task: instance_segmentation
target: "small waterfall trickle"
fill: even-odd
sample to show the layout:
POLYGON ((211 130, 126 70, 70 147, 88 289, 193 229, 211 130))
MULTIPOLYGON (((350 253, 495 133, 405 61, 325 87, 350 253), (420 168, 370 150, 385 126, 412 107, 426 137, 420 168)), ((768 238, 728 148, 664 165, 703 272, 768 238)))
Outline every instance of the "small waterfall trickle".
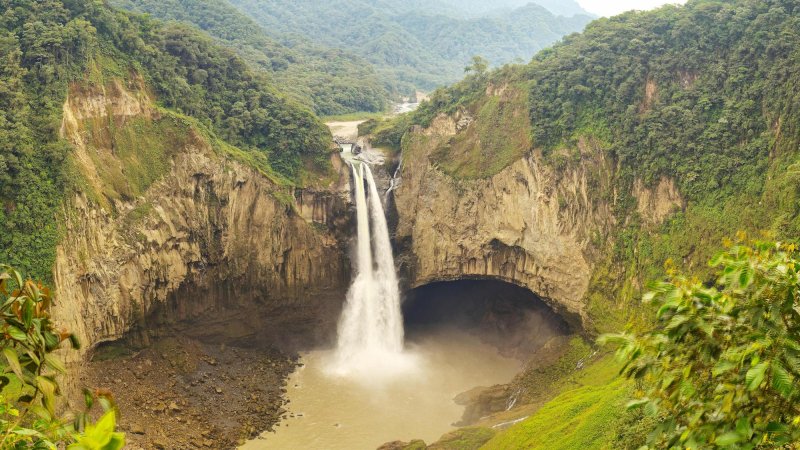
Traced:
POLYGON ((408 362, 403 354, 403 326, 398 283, 386 219, 374 179, 367 163, 352 165, 355 188, 355 198, 357 213, 357 257, 356 274, 349 290, 338 328, 338 340, 334 370, 339 374, 364 373, 370 369, 392 370, 406 366, 408 362), (369 189, 369 204, 364 184, 365 179, 369 189), (368 209, 371 210, 371 230, 368 209))
POLYGON ((398 184, 398 176, 401 170, 402 166, 402 159, 401 157, 390 181, 390 185, 384 196, 384 200, 387 205, 389 201, 391 193, 397 188, 398 184))

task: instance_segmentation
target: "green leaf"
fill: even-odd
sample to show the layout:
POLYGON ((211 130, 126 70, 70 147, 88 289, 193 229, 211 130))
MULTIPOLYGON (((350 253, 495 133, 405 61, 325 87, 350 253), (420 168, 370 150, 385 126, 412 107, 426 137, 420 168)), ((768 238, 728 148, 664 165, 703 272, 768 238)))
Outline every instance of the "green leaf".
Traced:
POLYGON ((104 446, 102 450, 119 450, 125 447, 125 434, 118 432, 114 432, 109 442, 104 446))
POLYGON ((84 401, 86 409, 88 410, 92 408, 94 404, 94 397, 92 393, 89 389, 84 388, 83 393, 84 397, 84 401))
POLYGON ((689 319, 687 316, 683 315, 675 315, 666 326, 666 330, 671 330, 676 328, 688 321, 689 319))
POLYGON ((794 390, 794 379, 784 367, 777 361, 772 364, 771 370, 772 378, 772 386, 779 394, 785 398, 789 398, 794 390))
POLYGON ((59 373, 65 373, 66 369, 62 362, 58 358, 52 354, 47 354, 45 357, 45 361, 47 365, 59 373))
POLYGON ((80 349, 81 345, 79 340, 77 336, 73 333, 71 333, 68 337, 68 338, 73 349, 80 349))
POLYGON ((12 274, 13 274, 17 283, 17 286, 21 289, 23 286, 23 280, 21 275, 18 271, 14 270, 12 270, 12 274))
POLYGON ((14 429, 12 433, 15 434, 23 436, 34 436, 42 438, 44 437, 39 431, 31 429, 21 428, 16 428, 18 429, 14 429))
POLYGON ((723 360, 717 363, 714 367, 712 371, 713 376, 718 376, 729 371, 737 366, 736 364, 730 361, 723 360))
POLYGON ((50 414, 54 414, 55 400, 55 396, 56 386, 54 382, 47 378, 43 376, 36 376, 36 385, 38 389, 42 392, 44 404, 50 414))
POLYGON ((743 438, 738 432, 730 431, 719 436, 715 439, 714 443, 719 446, 729 446, 739 442, 743 440, 743 438))
POLYGON ((116 421, 114 411, 108 411, 97 423, 88 425, 83 434, 76 436, 76 442, 68 447, 69 450, 83 450, 89 448, 93 450, 118 450, 124 447, 125 443, 125 437, 123 433, 115 432, 116 421))
POLYGON ((28 409, 42 419, 46 421, 50 421, 53 420, 53 416, 47 410, 47 409, 39 405, 33 405, 28 409))
POLYGON ((753 433, 752 427, 751 427, 749 418, 743 417, 737 421, 736 426, 736 432, 746 439, 750 439, 752 437, 753 433))
POLYGON ((15 326, 9 326, 7 332, 11 337, 11 338, 21 342, 24 342, 28 340, 28 334, 23 331, 15 326))
POLYGON ((34 313, 35 306, 33 301, 31 299, 27 299, 23 305, 23 322, 28 329, 31 325, 34 313))
POLYGON ((746 374, 746 382, 748 390, 754 390, 758 388, 765 377, 766 371, 769 366, 769 361, 764 361, 750 368, 746 374))
POLYGON ((769 422, 765 430, 771 433, 782 433, 788 431, 789 429, 786 425, 778 422, 769 422))
POLYGON ((9 347, 3 349, 3 354, 8 362, 13 371, 19 379, 23 379, 23 374, 22 369, 19 362, 18 356, 15 350, 9 347))
POLYGON ((738 277, 739 285, 744 288, 749 287, 752 282, 753 278, 753 274, 751 268, 745 265, 740 272, 738 277))
POLYGON ((650 400, 645 398, 646 399, 639 399, 633 400, 627 403, 626 405, 626 409, 633 409, 640 408, 644 406, 648 403, 650 402, 650 400))

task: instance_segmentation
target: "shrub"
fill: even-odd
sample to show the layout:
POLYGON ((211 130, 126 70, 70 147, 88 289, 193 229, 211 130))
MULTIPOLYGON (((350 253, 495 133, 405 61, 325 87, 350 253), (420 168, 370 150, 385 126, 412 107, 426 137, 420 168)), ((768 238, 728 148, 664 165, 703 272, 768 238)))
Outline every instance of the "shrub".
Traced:
POLYGON ((0 449, 55 449, 57 443, 70 443, 69 450, 116 450, 122 448, 125 442, 124 434, 115 432, 115 415, 110 394, 85 392, 87 410, 77 415, 74 423, 68 425, 55 414, 56 399, 60 392, 56 376, 65 372, 64 364, 52 353, 67 340, 73 348, 78 348, 78 342, 74 335, 65 330, 56 328, 50 317, 51 295, 48 289, 40 283, 30 280, 25 280, 19 272, 7 266, 0 266, 0 349, 2 356, 0 364, 0 449), (90 422, 87 412, 98 399, 107 412, 96 424, 90 422))
POLYGON ((752 246, 737 245, 715 257, 710 264, 719 270, 716 286, 673 273, 669 281, 654 284, 644 300, 657 308, 657 328, 640 336, 624 334, 602 336, 601 341, 617 343, 619 355, 625 363, 621 373, 639 383, 639 397, 630 403, 629 407, 642 407, 650 417, 661 417, 648 439, 648 445, 660 448, 684 447, 693 448, 773 448, 800 440, 800 390, 797 385, 800 374, 800 264, 795 246, 777 243, 757 243, 752 246))

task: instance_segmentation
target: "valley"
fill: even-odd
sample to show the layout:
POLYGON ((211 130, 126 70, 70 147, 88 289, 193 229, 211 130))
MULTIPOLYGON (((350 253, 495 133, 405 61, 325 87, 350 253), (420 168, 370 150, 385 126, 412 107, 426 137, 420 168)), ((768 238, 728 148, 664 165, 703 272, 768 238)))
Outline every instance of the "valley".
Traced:
POLYGON ((152 1, 0 0, 0 412, 0 449, 365 449, 398 450, 717 448, 794 448, 800 440, 800 253, 800 130, 800 6, 793 0, 699 0, 595 19, 574 2, 338 0, 326 3, 309 0, 152 1))

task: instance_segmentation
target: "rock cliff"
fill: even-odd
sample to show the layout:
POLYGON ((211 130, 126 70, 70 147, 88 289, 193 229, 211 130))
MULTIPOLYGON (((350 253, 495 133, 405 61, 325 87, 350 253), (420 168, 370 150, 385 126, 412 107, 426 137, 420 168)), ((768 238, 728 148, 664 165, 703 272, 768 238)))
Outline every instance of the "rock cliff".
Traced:
MULTIPOLYGON (((62 135, 73 144, 76 175, 85 181, 86 189, 69 197, 63 209, 63 234, 53 274, 58 301, 54 313, 58 322, 77 333, 88 350, 100 342, 117 339, 132 330, 139 330, 141 339, 148 339, 145 330, 172 325, 200 337, 239 341, 266 340, 288 344, 317 339, 332 333, 349 277, 349 267, 340 230, 347 227, 347 171, 339 170, 340 179, 321 189, 300 190, 286 187, 215 148, 210 138, 190 123, 158 109, 140 79, 127 82, 113 81, 102 87, 73 86, 64 107, 62 135), (162 167, 147 160, 128 159, 123 147, 133 145, 136 155, 147 155, 149 140, 136 140, 155 129, 164 134, 166 145, 153 159, 164 159, 162 167), (120 131, 135 126, 134 142, 120 142, 120 131), (185 318, 197 321, 191 327, 185 326, 185 318)), ((84 355, 70 352, 73 362, 84 355)))
MULTIPOLYGON (((601 247, 595 244, 612 238, 612 231, 618 226, 612 209, 618 196, 614 186, 615 166, 594 141, 585 138, 578 143, 579 157, 558 170, 537 151, 532 151, 488 178, 460 179, 446 174, 431 157, 459 133, 474 125, 471 121, 462 127, 464 111, 451 116, 439 115, 428 128, 413 128, 404 139, 402 182, 394 193, 399 220, 396 237, 403 252, 404 273, 409 284, 413 287, 439 280, 466 278, 492 278, 504 280, 527 288, 544 298, 553 308, 575 325, 585 325, 587 321, 586 294, 601 247)), ((683 202, 670 180, 664 179, 654 190, 636 182, 635 195, 639 202, 639 210, 649 223, 658 223, 683 202)))

